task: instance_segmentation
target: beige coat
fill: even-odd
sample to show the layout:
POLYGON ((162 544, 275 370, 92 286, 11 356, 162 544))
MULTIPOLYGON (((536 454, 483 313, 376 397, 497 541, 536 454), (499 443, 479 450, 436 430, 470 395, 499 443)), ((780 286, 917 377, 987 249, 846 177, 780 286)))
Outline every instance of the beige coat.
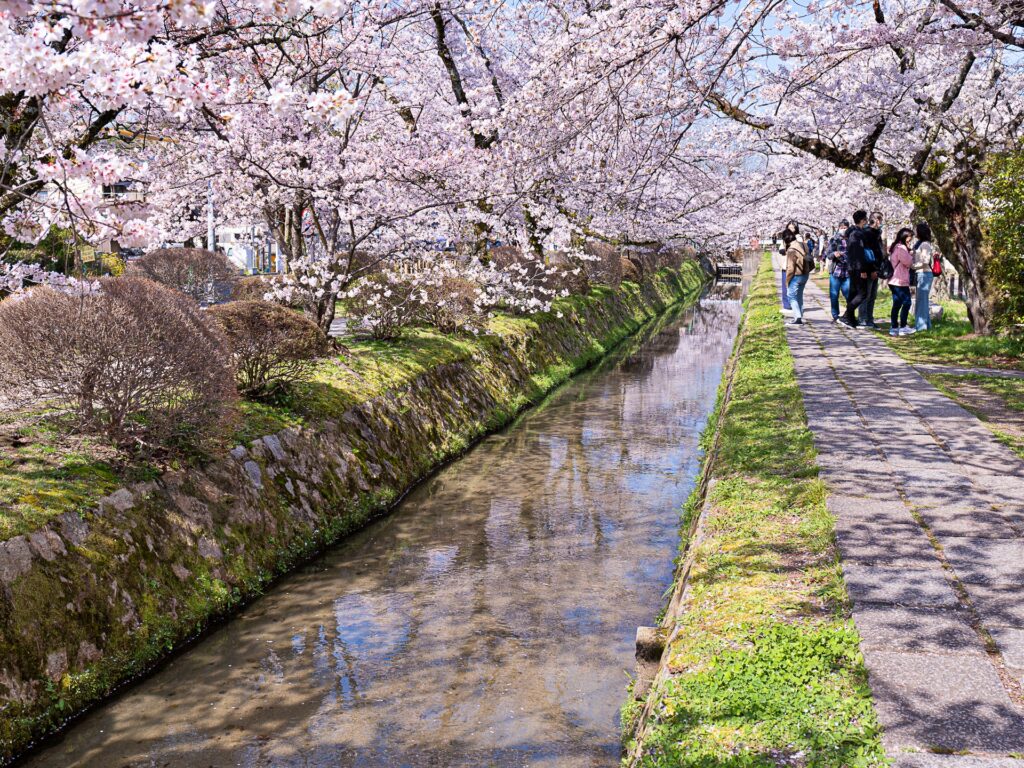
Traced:
POLYGON ((794 275, 808 275, 809 271, 807 268, 806 260, 807 252, 805 243, 801 240, 796 240, 789 245, 786 254, 786 269, 787 283, 794 275))

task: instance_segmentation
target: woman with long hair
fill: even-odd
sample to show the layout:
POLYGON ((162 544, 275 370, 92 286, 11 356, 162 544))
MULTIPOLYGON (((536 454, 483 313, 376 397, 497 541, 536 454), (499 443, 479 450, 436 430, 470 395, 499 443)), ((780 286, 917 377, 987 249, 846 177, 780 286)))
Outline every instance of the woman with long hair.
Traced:
POLYGON ((905 227, 900 229, 889 249, 889 259, 894 271, 888 282, 892 295, 892 299, 890 336, 898 336, 913 333, 914 329, 906 327, 911 304, 910 287, 910 270, 913 260, 910 248, 910 242, 914 235, 911 229, 905 227))
POLYGON ((782 239, 782 244, 778 248, 772 259, 773 267, 780 275, 782 310, 784 314, 789 313, 791 309, 791 304, 788 293, 787 264, 787 250, 790 244, 799 232, 799 224, 794 220, 790 220, 784 229, 775 237, 776 241, 782 239))
POLYGON ((913 248, 913 256, 912 269, 916 275, 916 299, 914 308, 915 324, 916 331, 926 331, 931 329, 930 309, 929 300, 934 277, 932 270, 933 259, 939 253, 932 242, 932 232, 927 222, 920 222, 916 228, 916 235, 917 241, 913 248))
POLYGON ((798 325, 803 325, 804 288, 809 279, 810 269, 810 261, 804 240, 801 235, 787 231, 783 236, 786 247, 786 268, 787 290, 788 296, 792 310, 792 319, 789 324, 798 325))

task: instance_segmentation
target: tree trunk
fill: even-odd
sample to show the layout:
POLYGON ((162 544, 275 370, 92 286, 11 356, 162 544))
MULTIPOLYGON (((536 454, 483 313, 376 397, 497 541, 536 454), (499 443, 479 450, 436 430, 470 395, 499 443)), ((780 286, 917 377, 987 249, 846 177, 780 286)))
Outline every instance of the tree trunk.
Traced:
POLYGON ((968 316, 976 333, 987 334, 991 332, 993 307, 989 294, 985 271, 985 259, 988 249, 982 226, 982 214, 977 202, 978 192, 972 187, 963 187, 951 191, 931 192, 918 201, 916 213, 930 224, 936 237, 936 243, 943 255, 954 265, 964 281, 968 316))
POLYGON ((314 319, 325 335, 329 336, 330 328, 335 318, 337 295, 332 292, 328 291, 322 299, 317 303, 316 310, 317 317, 314 319))

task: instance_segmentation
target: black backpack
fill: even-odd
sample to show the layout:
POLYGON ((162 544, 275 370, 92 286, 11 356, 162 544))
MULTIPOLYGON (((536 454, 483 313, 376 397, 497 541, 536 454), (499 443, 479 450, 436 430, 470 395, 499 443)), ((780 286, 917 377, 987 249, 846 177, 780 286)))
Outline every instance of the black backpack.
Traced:
POLYGON ((878 265, 878 277, 885 282, 891 279, 894 273, 894 268, 888 255, 884 255, 878 265))

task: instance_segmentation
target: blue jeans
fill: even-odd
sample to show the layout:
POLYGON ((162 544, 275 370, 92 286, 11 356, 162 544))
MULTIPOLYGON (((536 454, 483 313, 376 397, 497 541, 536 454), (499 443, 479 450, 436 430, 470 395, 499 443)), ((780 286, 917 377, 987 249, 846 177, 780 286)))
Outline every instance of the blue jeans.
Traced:
POLYGON ((788 295, 787 282, 786 278, 787 274, 785 270, 781 270, 782 308, 788 310, 791 308, 790 300, 788 295))
POLYGON ((890 317, 892 328, 905 328, 907 325, 907 321, 911 303, 910 290, 908 286, 901 286, 889 285, 892 295, 892 305, 890 317))
POLYGON ((803 300, 804 290, 809 278, 809 275, 794 275, 789 282, 787 293, 792 310, 794 319, 802 319, 803 315, 803 300))
POLYGON ((931 288, 935 277, 928 268, 917 271, 916 299, 914 312, 915 316, 915 326, 918 331, 925 331, 931 329, 929 298, 931 288))
POLYGON ((831 310, 833 319, 837 319, 840 315, 839 304, 839 295, 842 294, 845 301, 849 299, 850 280, 848 276, 842 279, 838 278, 834 275, 830 275, 829 284, 829 291, 831 306, 831 310))

